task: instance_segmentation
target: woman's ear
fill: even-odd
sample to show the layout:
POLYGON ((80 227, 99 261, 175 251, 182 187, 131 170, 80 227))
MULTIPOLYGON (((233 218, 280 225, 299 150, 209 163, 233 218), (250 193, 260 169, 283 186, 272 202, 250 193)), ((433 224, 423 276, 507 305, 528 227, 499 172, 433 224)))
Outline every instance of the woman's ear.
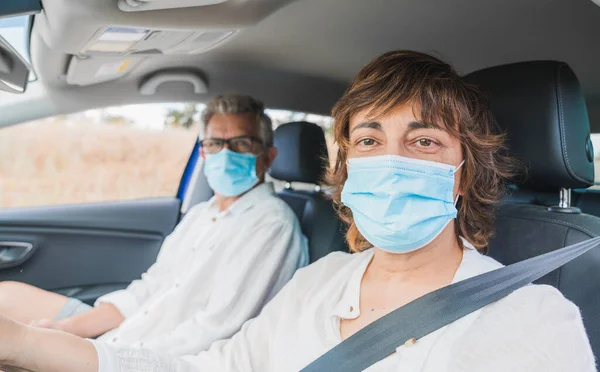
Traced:
POLYGON ((453 191, 456 196, 456 198, 464 196, 464 193, 462 187, 462 168, 455 173, 455 182, 454 189, 453 191))
POLYGON ((464 196, 464 193, 462 189, 462 176, 463 176, 466 165, 466 161, 463 157, 463 160, 460 162, 455 171, 455 184, 454 191, 455 195, 460 196, 460 197, 464 196))

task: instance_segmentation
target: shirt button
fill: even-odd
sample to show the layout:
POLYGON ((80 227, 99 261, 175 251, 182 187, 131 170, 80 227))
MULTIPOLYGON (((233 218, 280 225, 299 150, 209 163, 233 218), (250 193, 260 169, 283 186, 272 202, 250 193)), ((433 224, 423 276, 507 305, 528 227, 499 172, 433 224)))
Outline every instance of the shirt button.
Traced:
POLYGON ((147 309, 144 313, 144 315, 148 315, 149 313, 149 312, 147 309))
POLYGON ((404 346, 408 347, 412 346, 416 344, 417 340, 416 338, 412 338, 408 340, 407 340, 404 345, 404 346))
POLYGON ((117 342, 118 338, 114 337, 116 338, 113 338, 112 342, 114 343, 117 342))
POLYGON ((212 219, 212 222, 216 222, 216 218, 214 216, 212 219))
POLYGON ((179 288, 180 285, 177 283, 176 285, 175 283, 175 288, 179 288))

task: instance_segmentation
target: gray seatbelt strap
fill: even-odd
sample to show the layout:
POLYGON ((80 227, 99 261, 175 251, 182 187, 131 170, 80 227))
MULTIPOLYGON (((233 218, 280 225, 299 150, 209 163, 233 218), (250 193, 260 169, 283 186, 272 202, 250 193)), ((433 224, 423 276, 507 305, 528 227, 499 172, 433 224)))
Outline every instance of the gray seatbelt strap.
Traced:
POLYGON ((538 256, 461 281, 427 294, 390 313, 365 327, 317 359, 301 371, 304 372, 342 372, 362 371, 377 362, 393 354, 399 346, 412 339, 419 339, 487 305, 503 298, 517 289, 529 284, 590 250, 600 244, 600 236, 538 256))

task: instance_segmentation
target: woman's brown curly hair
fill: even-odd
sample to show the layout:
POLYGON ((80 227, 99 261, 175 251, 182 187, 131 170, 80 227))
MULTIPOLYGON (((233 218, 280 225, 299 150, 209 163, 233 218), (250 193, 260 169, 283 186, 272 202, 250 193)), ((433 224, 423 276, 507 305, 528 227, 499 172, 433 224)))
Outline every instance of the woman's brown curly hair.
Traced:
POLYGON ((386 53, 372 61, 359 72, 344 95, 335 106, 332 112, 335 122, 334 132, 335 140, 339 147, 335 166, 327 182, 334 187, 334 197, 340 217, 349 225, 346 238, 351 249, 356 252, 369 248, 371 244, 362 236, 354 222, 350 209, 341 203, 341 192, 347 177, 347 153, 349 146, 349 124, 351 117, 364 110, 370 110, 369 115, 375 119, 384 116, 400 106, 411 102, 416 109, 415 115, 424 122, 436 123, 460 140, 465 162, 463 167, 460 187, 464 194, 457 204, 458 213, 455 225, 457 238, 461 235, 479 249, 485 249, 494 232, 494 206, 504 194, 506 181, 511 177, 517 163, 506 155, 504 135, 498 134, 487 99, 478 88, 465 82, 451 66, 436 58, 426 54, 412 51, 399 50, 386 53))

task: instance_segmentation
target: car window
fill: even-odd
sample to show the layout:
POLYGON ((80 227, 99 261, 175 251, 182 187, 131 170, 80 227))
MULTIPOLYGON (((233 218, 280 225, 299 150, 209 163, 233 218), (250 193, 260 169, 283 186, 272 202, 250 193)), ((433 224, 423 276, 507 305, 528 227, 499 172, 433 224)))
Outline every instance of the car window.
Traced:
POLYGON ((43 206, 65 204, 128 200, 155 197, 176 196, 181 177, 197 138, 200 105, 174 103, 170 104, 151 104, 113 107, 54 117, 0 129, 0 207, 43 206))

